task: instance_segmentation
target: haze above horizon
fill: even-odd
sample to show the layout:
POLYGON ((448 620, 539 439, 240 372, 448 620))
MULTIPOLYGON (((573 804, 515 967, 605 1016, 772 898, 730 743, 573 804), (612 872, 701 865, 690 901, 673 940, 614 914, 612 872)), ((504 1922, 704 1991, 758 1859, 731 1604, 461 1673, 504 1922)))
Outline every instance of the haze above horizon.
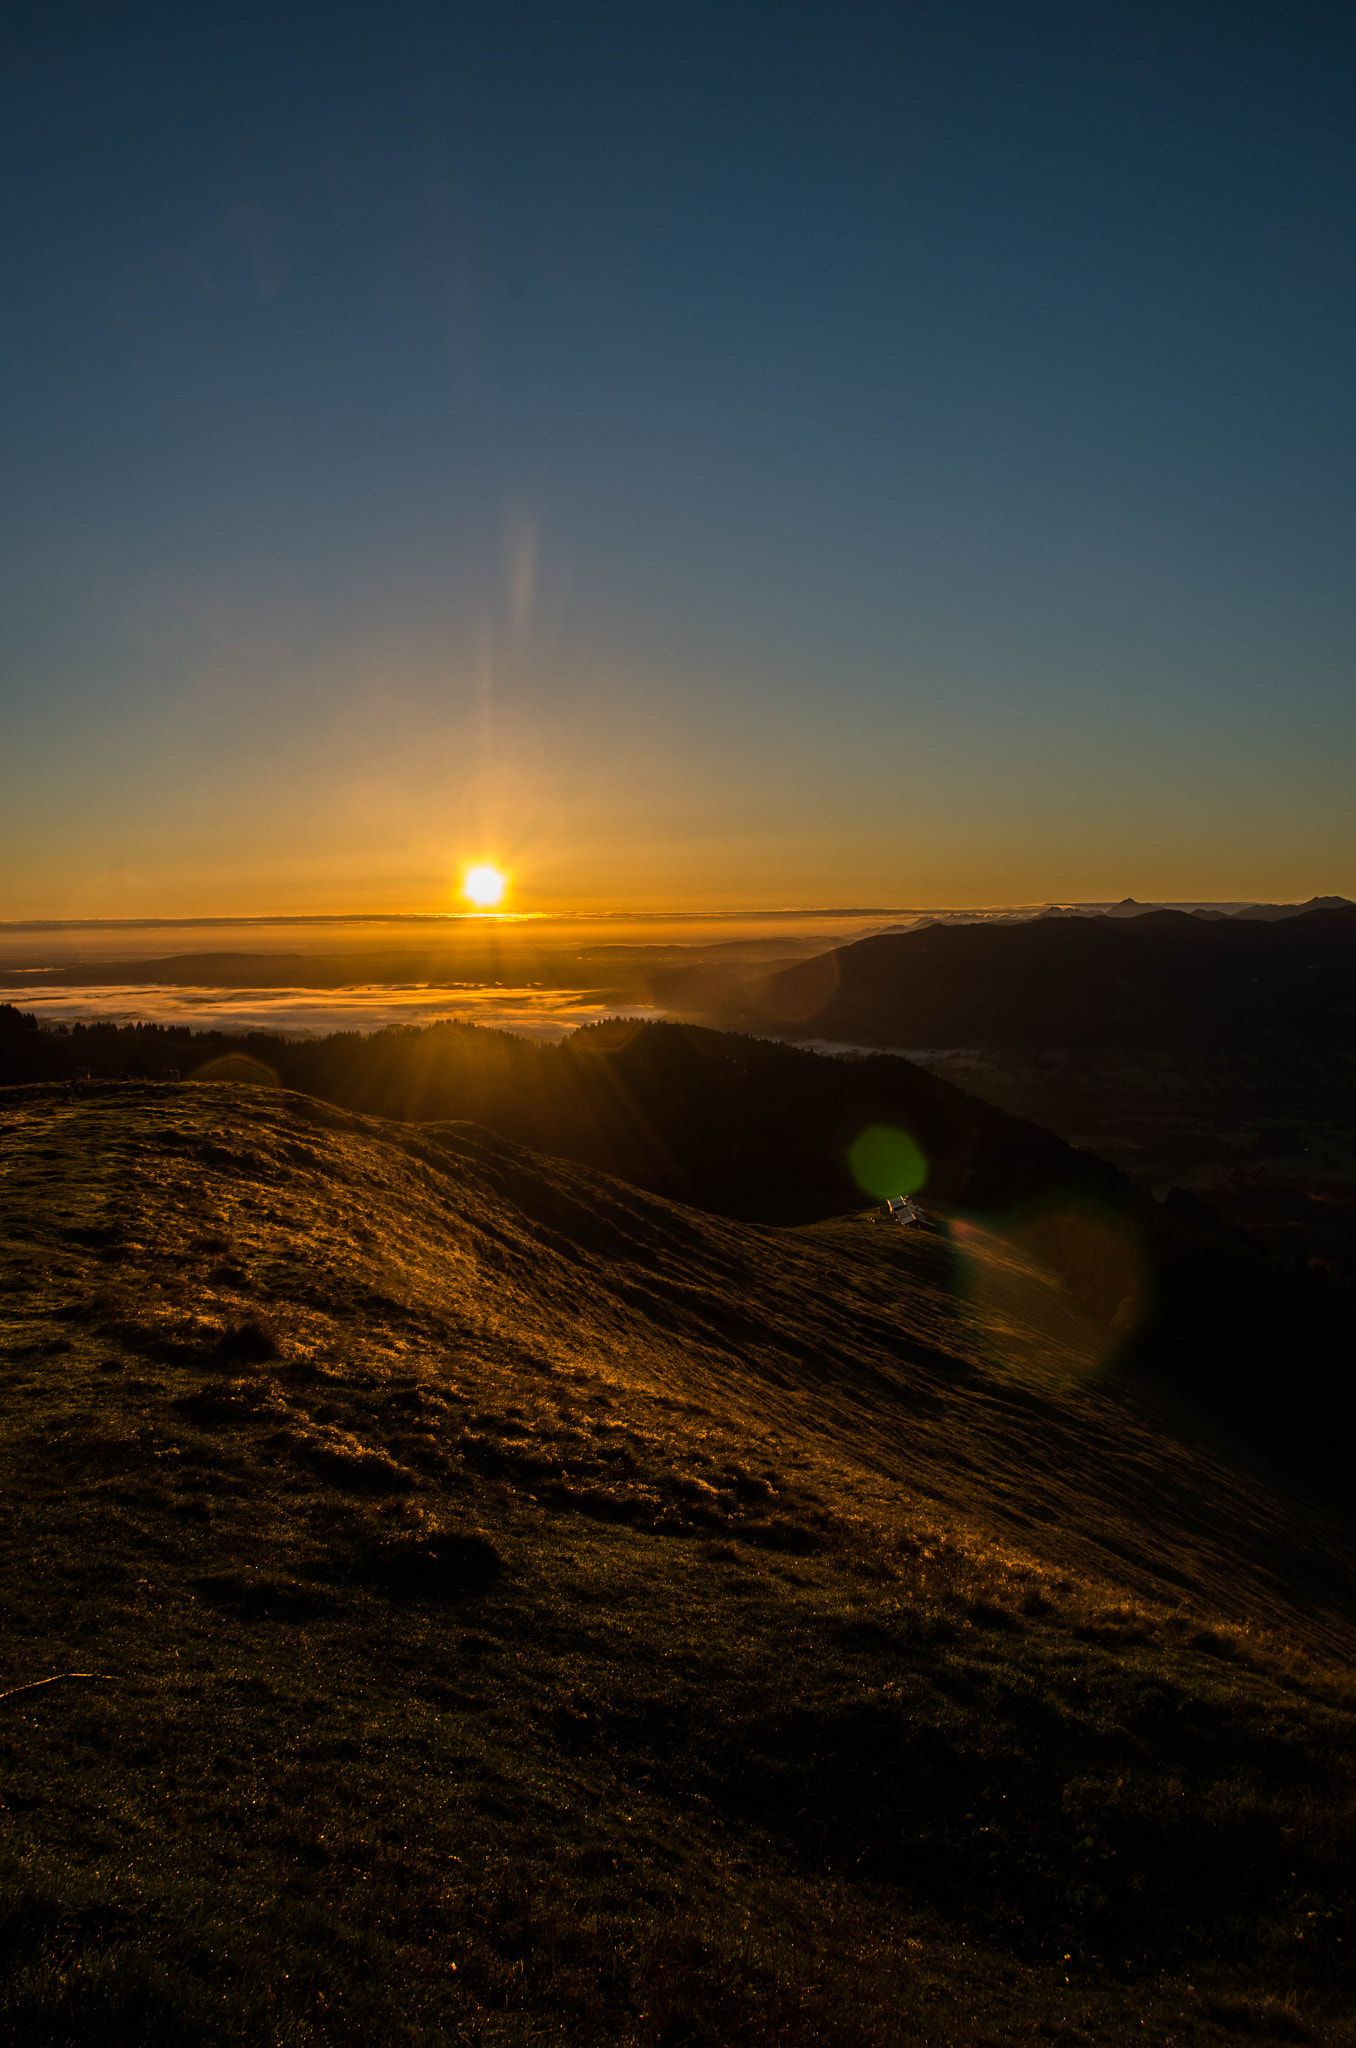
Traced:
POLYGON ((1356 890, 1352 359, 1356 36, 1331 10, 1015 7, 614 10, 214 6, 117 14, 81 3, 7 25, 0 97, 10 318, 0 343, 8 405, 0 578, 0 917, 3 921, 454 913, 468 867, 502 868, 513 915, 871 918, 920 912, 785 910, 784 905, 1007 905, 1288 901, 1356 890))

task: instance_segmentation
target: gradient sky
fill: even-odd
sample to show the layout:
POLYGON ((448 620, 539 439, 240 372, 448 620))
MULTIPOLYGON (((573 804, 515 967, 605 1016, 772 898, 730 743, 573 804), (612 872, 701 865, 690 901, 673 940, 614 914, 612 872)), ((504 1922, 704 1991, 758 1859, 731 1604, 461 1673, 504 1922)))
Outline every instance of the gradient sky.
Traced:
POLYGON ((1356 45, 1349 11, 1288 6, 366 6, 49 6, 12 17, 3 51, 5 433, 0 611, 0 917, 440 908, 473 857, 508 863, 519 905, 881 904, 1356 894, 1356 402, 1356 45))

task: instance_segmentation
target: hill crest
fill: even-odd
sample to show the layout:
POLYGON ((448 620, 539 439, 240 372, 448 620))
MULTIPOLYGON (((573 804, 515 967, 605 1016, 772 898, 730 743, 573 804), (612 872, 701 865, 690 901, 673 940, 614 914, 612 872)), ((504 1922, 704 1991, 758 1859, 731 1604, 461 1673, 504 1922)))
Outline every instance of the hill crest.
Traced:
POLYGON ((747 1013, 798 1025, 808 1035, 897 1049, 1014 1046, 1212 1050, 1247 1029, 1318 1035, 1342 1031, 1356 1012, 1356 908, 1347 906, 1277 921, 1202 920, 1182 911, 1150 910, 1132 918, 1054 916, 1019 925, 976 927, 928 926, 911 933, 868 938, 750 985, 744 1000, 747 1013))

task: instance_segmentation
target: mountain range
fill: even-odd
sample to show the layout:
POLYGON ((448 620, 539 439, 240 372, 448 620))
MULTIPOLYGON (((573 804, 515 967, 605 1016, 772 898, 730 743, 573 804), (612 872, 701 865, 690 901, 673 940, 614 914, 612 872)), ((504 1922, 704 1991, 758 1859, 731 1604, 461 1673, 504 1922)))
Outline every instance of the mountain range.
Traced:
POLYGON ((1215 1050, 1249 1029, 1314 1039, 1348 1036, 1356 1019, 1356 906, 1287 916, 1202 920, 1186 912, 1158 910, 1131 917, 1061 915, 1019 924, 972 926, 929 925, 905 934, 873 936, 724 991, 710 978, 666 985, 672 1005, 721 1011, 727 1021, 867 1046, 898 1049, 1003 1046, 1215 1050))

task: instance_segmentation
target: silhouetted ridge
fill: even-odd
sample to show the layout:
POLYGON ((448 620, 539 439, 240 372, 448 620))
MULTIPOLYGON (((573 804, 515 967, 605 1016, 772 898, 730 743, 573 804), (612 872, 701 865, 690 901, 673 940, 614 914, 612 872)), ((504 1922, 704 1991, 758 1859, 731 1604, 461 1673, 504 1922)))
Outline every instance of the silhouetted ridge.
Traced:
POLYGON ((749 991, 748 1009, 796 1021, 803 1034, 892 1048, 1019 1046, 1210 1050, 1249 1027, 1320 1036, 1349 1028, 1356 1011, 1356 906, 1279 920, 1203 920, 1184 912, 1157 909, 1132 918, 1065 916, 1006 926, 927 926, 907 934, 869 938, 772 975, 749 991))
POLYGON ((1267 921, 1287 920, 1320 910, 1353 907, 1351 900, 1341 896, 1331 895, 1322 897, 1314 896, 1305 903, 1295 904, 1252 904, 1233 913, 1234 917, 1242 921, 1262 920, 1267 921))
POLYGON ((156 1026, 75 1025, 69 1032, 38 1031, 13 1005, 0 1005, 0 1083, 63 1079, 86 1067, 94 1079, 162 1077, 172 1069, 187 1077, 224 1058, 234 1063, 213 1078, 249 1079, 248 1060, 258 1063, 259 1075, 362 1112, 408 1120, 470 1119, 534 1148, 577 1160, 659 1193, 736 1216, 796 1222, 860 1206, 863 1196, 846 1160, 849 1146, 873 1122, 905 1126, 925 1152, 932 1198, 986 1210, 1032 1199, 1056 1184, 1099 1191, 1126 1186, 1115 1168, 903 1061, 887 1058, 843 1062, 774 1041, 679 1024, 614 1021, 582 1030, 555 1046, 460 1022, 296 1041, 255 1033, 238 1036, 156 1026))

